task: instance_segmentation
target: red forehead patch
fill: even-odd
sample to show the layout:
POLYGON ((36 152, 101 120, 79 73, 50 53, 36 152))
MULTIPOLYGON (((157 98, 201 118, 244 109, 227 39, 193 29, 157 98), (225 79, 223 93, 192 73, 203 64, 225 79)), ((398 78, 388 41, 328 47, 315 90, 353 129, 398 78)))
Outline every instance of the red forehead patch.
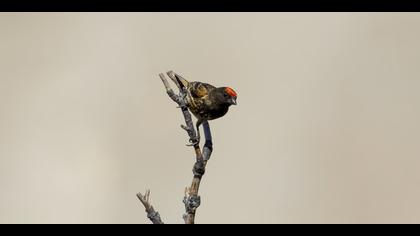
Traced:
POLYGON ((237 94, 236 93, 232 88, 228 87, 224 90, 232 97, 237 97, 237 94))

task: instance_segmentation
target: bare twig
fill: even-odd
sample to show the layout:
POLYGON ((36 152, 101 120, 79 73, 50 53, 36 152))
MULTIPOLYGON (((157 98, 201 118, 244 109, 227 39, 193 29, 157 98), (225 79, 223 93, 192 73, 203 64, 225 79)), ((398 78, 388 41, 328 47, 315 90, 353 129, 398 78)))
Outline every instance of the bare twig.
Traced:
MULTIPOLYGON (((195 217, 197 208, 201 205, 201 197, 198 195, 202 177, 204 175, 207 162, 210 158, 212 151, 213 147, 211 133, 209 123, 204 121, 203 125, 205 136, 206 141, 202 152, 199 146, 199 143, 195 142, 197 140, 196 131, 193 124, 190 113, 187 108, 185 99, 187 91, 185 89, 178 81, 176 77, 183 79, 180 75, 178 75, 172 71, 168 71, 167 74, 180 90, 178 97, 177 103, 182 110, 185 119, 186 125, 185 127, 183 124, 182 128, 187 131, 188 134, 196 155, 196 161, 193 168, 193 172, 194 176, 190 187, 187 187, 185 191, 185 196, 183 201, 185 205, 186 212, 183 217, 186 224, 195 224, 195 217)), ((160 76, 166 88, 168 83, 162 74, 160 76)), ((169 97, 171 95, 168 93, 169 97)))
MULTIPOLYGON (((207 162, 210 158, 213 149, 213 145, 209 123, 204 121, 203 126, 205 137, 205 143, 202 151, 199 146, 197 135, 197 131, 195 130, 191 115, 188 109, 186 100, 187 94, 186 88, 178 82, 177 78, 183 78, 172 71, 167 72, 168 77, 172 80, 179 90, 179 94, 175 94, 175 93, 169 84, 163 73, 159 74, 168 95, 174 102, 178 104, 178 108, 181 108, 185 121, 185 125, 180 125, 187 133, 189 137, 189 142, 188 146, 192 146, 194 149, 196 157, 196 161, 193 168, 193 172, 194 176, 190 187, 185 188, 185 195, 183 200, 184 201, 186 213, 182 216, 186 224, 194 224, 196 212, 201 203, 201 198, 198 194, 201 180, 205 172, 207 162)), ((149 202, 149 197, 150 191, 147 191, 145 197, 138 193, 138 197, 145 207, 149 218, 154 224, 163 223, 160 218, 159 213, 155 212, 149 202)))
POLYGON ((147 213, 147 217, 151 220, 153 224, 164 224, 164 223, 161 219, 160 214, 156 211, 155 211, 153 207, 150 203, 149 196, 150 198, 150 190, 146 190, 145 196, 140 193, 137 194, 137 196, 144 206, 147 213))
MULTIPOLYGON (((209 123, 204 121, 203 125, 205 136, 206 141, 202 152, 198 143, 194 143, 197 139, 195 129, 191 119, 191 115, 186 106, 186 101, 181 101, 181 103, 178 103, 183 112, 184 116, 187 126, 182 126, 182 128, 186 130, 189 136, 196 155, 196 161, 193 168, 193 172, 194 176, 192 181, 191 186, 186 188, 184 200, 183 201, 185 205, 186 212, 183 217, 186 224, 195 224, 195 216, 197 208, 201 205, 201 197, 198 195, 199 189, 203 175, 204 175, 207 162, 210 158, 212 151, 213 147, 211 133, 209 123)), ((180 91, 180 95, 178 96, 185 98, 186 94, 185 88, 178 83, 177 77, 182 79, 181 75, 178 75, 171 71, 167 72, 167 74, 178 87, 180 91)))

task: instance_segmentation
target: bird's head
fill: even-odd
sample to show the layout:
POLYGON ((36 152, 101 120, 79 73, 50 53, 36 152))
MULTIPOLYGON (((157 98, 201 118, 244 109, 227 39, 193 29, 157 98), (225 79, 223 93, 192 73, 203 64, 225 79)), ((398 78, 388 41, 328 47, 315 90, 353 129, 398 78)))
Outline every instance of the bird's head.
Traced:
POLYGON ((237 105, 237 94, 232 88, 228 87, 221 87, 216 89, 216 94, 217 99, 220 103, 228 106, 233 105, 237 105))

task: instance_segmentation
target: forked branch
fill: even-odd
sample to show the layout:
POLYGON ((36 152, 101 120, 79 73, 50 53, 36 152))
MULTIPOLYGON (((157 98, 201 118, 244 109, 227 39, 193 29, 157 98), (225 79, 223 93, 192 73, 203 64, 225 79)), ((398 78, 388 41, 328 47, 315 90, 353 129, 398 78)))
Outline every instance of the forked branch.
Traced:
MULTIPOLYGON (((210 158, 213 148, 212 138, 209 123, 204 121, 203 126, 205 137, 205 142, 203 150, 200 149, 197 136, 198 131, 195 130, 191 115, 188 109, 186 100, 187 94, 187 90, 178 81, 177 77, 183 78, 172 71, 167 72, 168 77, 172 80, 179 90, 179 94, 176 94, 171 87, 168 81, 162 73, 159 75, 165 87, 167 94, 174 102, 178 104, 178 108, 180 108, 184 116, 185 124, 180 126, 187 132, 189 138, 189 142, 188 146, 192 146, 194 148, 196 159, 193 169, 193 179, 191 185, 185 189, 185 195, 183 201, 186 211, 183 217, 186 224, 194 224, 196 212, 201 203, 201 198, 198 194, 201 180, 205 172, 207 163, 210 158)), ((145 196, 138 194, 139 199, 143 204, 148 214, 148 218, 155 224, 163 224, 160 218, 159 213, 155 212, 149 201, 150 191, 147 191, 145 196)))

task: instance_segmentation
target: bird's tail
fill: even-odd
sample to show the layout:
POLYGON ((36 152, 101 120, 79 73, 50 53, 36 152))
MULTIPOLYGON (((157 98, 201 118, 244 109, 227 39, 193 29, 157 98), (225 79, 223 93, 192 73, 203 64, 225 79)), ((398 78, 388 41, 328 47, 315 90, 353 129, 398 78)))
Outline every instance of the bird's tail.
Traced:
POLYGON ((180 86, 183 87, 188 88, 189 84, 189 81, 188 81, 181 76, 175 73, 174 72, 175 77, 177 80, 180 86))

